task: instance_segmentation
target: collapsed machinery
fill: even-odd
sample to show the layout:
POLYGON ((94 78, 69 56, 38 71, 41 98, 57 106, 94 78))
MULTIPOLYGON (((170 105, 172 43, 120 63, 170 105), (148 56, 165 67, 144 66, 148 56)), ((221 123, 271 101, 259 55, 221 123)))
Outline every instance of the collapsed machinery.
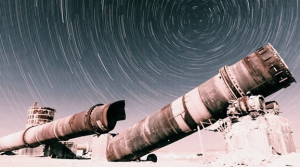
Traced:
POLYGON ((147 117, 110 140, 107 147, 107 161, 125 161, 138 160, 140 157, 183 138, 195 132, 198 125, 202 129, 210 125, 216 121, 227 116, 227 112, 228 102, 239 98, 246 95, 247 92, 257 95, 259 94, 265 97, 283 88, 288 87, 291 83, 296 81, 292 74, 283 60, 271 44, 267 45, 258 49, 254 52, 231 66, 226 66, 220 69, 218 74, 181 97, 147 117))
MULTIPOLYGON (((267 44, 231 66, 225 66, 219 70, 219 73, 215 76, 169 104, 142 120, 138 123, 112 138, 107 144, 106 153, 106 159, 109 161, 128 161, 137 160, 141 157, 158 149, 183 138, 195 132, 198 125, 202 129, 227 116, 227 109, 230 101, 245 96, 250 92, 256 95, 260 94, 265 97, 283 88, 288 87, 291 83, 296 81, 292 74, 283 60, 271 44, 267 44)), ((26 147, 32 147, 55 140, 61 140, 73 138, 94 133, 106 133, 114 128, 116 121, 125 119, 124 106, 124 102, 118 102, 108 105, 92 107, 88 112, 84 112, 76 116, 72 116, 39 126, 33 127, 11 135, 0 138, 0 151, 13 150, 26 147), (96 114, 95 109, 101 113, 108 106, 107 118, 103 117, 106 114, 96 114), (80 124, 75 124, 80 117, 80 124), (108 126, 108 129, 103 129, 103 125, 108 126), (49 138, 48 132, 51 134, 49 138)))

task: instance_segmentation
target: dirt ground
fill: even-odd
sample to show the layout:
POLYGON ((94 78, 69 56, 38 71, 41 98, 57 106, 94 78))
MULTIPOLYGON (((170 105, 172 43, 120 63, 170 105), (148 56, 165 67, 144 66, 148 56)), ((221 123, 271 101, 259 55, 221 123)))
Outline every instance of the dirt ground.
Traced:
MULTIPOLYGON (((107 162, 102 160, 80 159, 53 159, 49 157, 32 157, 16 155, 14 156, 0 156, 0 167, 84 167, 97 167, 101 166, 106 167, 120 167, 118 166, 127 167, 141 167, 139 166, 148 167, 194 167, 199 166, 199 160, 202 158, 196 155, 186 154, 182 155, 170 154, 160 154, 156 156, 159 158, 157 163, 147 161, 133 162, 107 162)), ((142 160, 147 158, 142 157, 142 160)))
MULTIPOLYGON (((257 154, 249 153, 241 153, 233 155, 228 154, 224 154, 224 152, 207 152, 205 156, 205 163, 202 156, 199 156, 195 153, 156 153, 158 159, 157 163, 145 161, 137 162, 107 162, 102 160, 80 159, 53 159, 49 157, 32 157, 16 155, 14 156, 10 156, 4 155, 0 156, 0 167, 83 167, 97 167, 101 166, 106 167, 141 167, 139 166, 146 167, 203 167, 234 166, 239 166, 237 167, 246 166, 255 166, 278 167, 285 167, 287 166, 300 167, 300 153, 292 153, 287 155, 267 157, 262 157, 257 154)), ((143 157, 142 156, 142 160, 147 158, 143 157)))

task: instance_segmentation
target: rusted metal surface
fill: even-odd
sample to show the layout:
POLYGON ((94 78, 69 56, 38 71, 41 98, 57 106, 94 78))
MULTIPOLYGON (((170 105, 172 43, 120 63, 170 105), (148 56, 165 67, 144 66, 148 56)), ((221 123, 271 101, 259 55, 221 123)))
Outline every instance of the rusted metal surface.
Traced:
POLYGON ((248 94, 250 95, 240 97, 239 99, 229 101, 229 104, 227 108, 227 115, 231 121, 233 123, 238 122, 240 117, 247 115, 250 115, 253 119, 261 115, 264 115, 266 112, 266 107, 264 97, 260 95, 252 95, 248 94))
POLYGON ((107 161, 129 161, 139 159, 140 157, 183 138, 193 133, 198 125, 203 128, 209 125, 218 119, 226 117, 228 102, 243 96, 249 91, 254 94, 260 94, 265 97, 277 91, 290 85, 295 79, 282 59, 272 45, 268 44, 231 66, 226 66, 220 69, 219 73, 215 76, 186 94, 176 100, 118 135, 109 141, 107 152, 107 161))
POLYGON ((280 109, 278 103, 275 101, 269 101, 265 103, 266 107, 266 112, 271 114, 278 115, 280 112, 281 114, 280 109))
POLYGON ((41 125, 28 128, 26 130, 22 131, 0 138, 0 152, 5 151, 9 151, 27 147, 35 147, 44 144, 50 143, 54 141, 65 140, 78 137, 98 133, 96 134, 101 134, 106 133, 112 130, 115 126, 117 121, 125 119, 125 109, 124 111, 125 104, 124 100, 111 103, 102 105, 103 104, 93 106, 89 110, 54 121, 41 125))

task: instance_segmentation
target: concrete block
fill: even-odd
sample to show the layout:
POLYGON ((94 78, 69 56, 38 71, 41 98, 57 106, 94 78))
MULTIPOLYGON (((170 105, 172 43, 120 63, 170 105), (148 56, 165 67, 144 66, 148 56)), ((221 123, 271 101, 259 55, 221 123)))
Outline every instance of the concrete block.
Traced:
POLYGON ((240 121, 229 126, 225 133, 226 147, 227 152, 231 152, 243 149, 247 150, 249 149, 253 149, 257 150, 266 155, 277 154, 287 154, 292 152, 296 152, 296 150, 292 136, 288 120, 284 118, 277 115, 268 114, 257 117, 254 121, 251 117, 247 116, 240 119, 240 121))
POLYGON ((49 146, 44 145, 40 145, 40 146, 33 148, 25 148, 21 149, 20 148, 19 155, 34 156, 46 156, 45 153, 45 152, 48 147, 49 146))
POLYGON ((91 159, 94 160, 107 160, 106 155, 107 146, 109 141, 110 140, 116 135, 114 134, 101 134, 100 136, 98 135, 94 135, 93 140, 92 151, 92 155, 91 159))

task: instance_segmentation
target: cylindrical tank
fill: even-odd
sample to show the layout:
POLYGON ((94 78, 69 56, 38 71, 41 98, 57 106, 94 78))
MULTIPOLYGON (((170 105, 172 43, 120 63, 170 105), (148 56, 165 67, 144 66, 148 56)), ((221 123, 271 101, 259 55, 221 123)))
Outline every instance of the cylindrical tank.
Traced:
POLYGON ((25 130, 0 138, 0 152, 16 150, 21 148, 30 147, 36 147, 42 144, 45 144, 61 140, 67 140, 73 138, 79 137, 92 134, 101 134, 106 133, 112 130, 115 126, 117 121, 125 119, 125 109, 124 111, 125 104, 124 100, 115 102, 103 105, 104 104, 99 104, 92 107, 89 110, 54 121, 42 125, 29 127, 25 130))
POLYGON ((30 128, 29 127, 41 125, 50 122, 52 122, 54 118, 54 115, 56 111, 55 109, 48 107, 39 107, 37 106, 37 102, 35 102, 32 107, 29 108, 27 113, 27 117, 26 128, 30 128))
POLYGON ((202 128, 210 125, 220 118, 225 118, 228 102, 243 96, 249 91, 254 94, 260 94, 265 97, 281 89, 289 86, 295 79, 282 59, 270 43, 244 58, 231 66, 226 66, 220 69, 218 74, 168 105, 121 133, 109 141, 107 152, 107 161, 127 161, 139 159, 142 156, 174 142, 195 132, 198 125, 202 128))

